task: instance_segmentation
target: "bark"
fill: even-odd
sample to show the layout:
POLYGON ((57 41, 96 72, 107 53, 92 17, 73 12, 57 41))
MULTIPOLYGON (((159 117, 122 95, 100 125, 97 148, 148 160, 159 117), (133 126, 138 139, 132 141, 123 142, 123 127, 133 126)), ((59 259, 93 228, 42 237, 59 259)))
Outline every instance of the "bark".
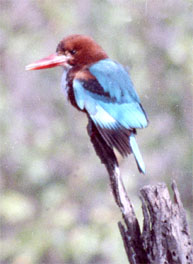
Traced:
POLYGON ((123 183, 119 171, 115 171, 114 175, 110 175, 110 179, 113 196, 117 204, 121 211, 124 223, 119 222, 118 224, 128 259, 130 264, 193 264, 193 245, 190 236, 184 208, 175 182, 172 183, 172 188, 174 195, 173 202, 171 199, 165 183, 159 183, 154 186, 145 186, 140 191, 140 198, 142 202, 143 218, 144 216, 143 226, 143 230, 141 231, 132 205, 128 197, 123 183))

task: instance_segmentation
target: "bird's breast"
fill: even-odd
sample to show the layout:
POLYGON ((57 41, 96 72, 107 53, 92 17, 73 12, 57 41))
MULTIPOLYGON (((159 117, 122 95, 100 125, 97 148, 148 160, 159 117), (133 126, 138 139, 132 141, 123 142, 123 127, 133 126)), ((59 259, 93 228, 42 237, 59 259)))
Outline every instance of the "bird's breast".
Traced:
POLYGON ((68 71, 64 70, 62 77, 61 86, 62 88, 62 92, 66 95, 64 96, 68 97, 68 92, 69 88, 67 80, 67 77, 68 71))
POLYGON ((73 71, 67 71, 63 73, 62 80, 62 90, 66 96, 67 98, 74 107, 81 111, 82 111, 78 106, 75 98, 73 86, 73 81, 75 74, 73 71))

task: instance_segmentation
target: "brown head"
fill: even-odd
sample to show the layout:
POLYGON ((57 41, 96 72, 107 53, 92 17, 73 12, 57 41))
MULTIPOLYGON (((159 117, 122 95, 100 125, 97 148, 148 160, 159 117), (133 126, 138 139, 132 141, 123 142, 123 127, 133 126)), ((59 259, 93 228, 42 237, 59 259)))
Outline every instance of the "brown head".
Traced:
POLYGON ((26 66, 26 70, 34 70, 54 67, 58 66, 62 66, 66 67, 71 66, 73 67, 76 66, 80 67, 94 63, 100 60, 108 58, 108 57, 104 50, 90 37, 83 35, 71 35, 69 36, 64 38, 58 45, 56 51, 56 53, 49 56, 36 62, 26 66))

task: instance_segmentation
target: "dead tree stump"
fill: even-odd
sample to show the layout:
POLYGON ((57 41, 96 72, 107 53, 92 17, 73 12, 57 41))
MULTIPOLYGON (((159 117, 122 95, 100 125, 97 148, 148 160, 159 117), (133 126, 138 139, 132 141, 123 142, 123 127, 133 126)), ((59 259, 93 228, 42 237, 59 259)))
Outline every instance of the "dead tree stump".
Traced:
POLYGON ((166 184, 160 183, 154 186, 145 186, 140 191, 140 198, 142 202, 142 207, 144 219, 142 233, 140 230, 139 224, 132 205, 127 195, 119 172, 117 172, 113 175, 110 175, 111 188, 116 202, 120 209, 123 217, 124 223, 119 222, 118 224, 119 228, 130 264, 193 264, 193 247, 189 232, 185 213, 175 181, 172 184, 172 189, 174 193, 174 201, 171 200, 166 184))

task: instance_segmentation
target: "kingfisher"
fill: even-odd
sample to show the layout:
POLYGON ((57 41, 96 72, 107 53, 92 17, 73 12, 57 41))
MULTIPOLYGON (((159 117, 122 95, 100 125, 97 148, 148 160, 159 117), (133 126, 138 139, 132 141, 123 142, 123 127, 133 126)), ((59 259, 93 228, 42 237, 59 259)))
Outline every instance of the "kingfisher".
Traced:
POLYGON ((137 166, 140 173, 145 173, 145 165, 137 143, 135 138, 137 133, 135 129, 144 128, 148 125, 148 119, 137 94, 128 72, 121 64, 109 58, 107 54, 100 45, 99 45, 89 36, 75 34, 66 37, 59 42, 55 53, 26 66, 26 70, 36 70, 61 66, 65 69, 62 76, 62 87, 68 99, 73 106, 87 115, 88 120, 87 131, 96 152, 101 161, 105 166, 109 174, 115 173, 120 168, 114 150, 116 149, 124 158, 133 153, 137 166))

